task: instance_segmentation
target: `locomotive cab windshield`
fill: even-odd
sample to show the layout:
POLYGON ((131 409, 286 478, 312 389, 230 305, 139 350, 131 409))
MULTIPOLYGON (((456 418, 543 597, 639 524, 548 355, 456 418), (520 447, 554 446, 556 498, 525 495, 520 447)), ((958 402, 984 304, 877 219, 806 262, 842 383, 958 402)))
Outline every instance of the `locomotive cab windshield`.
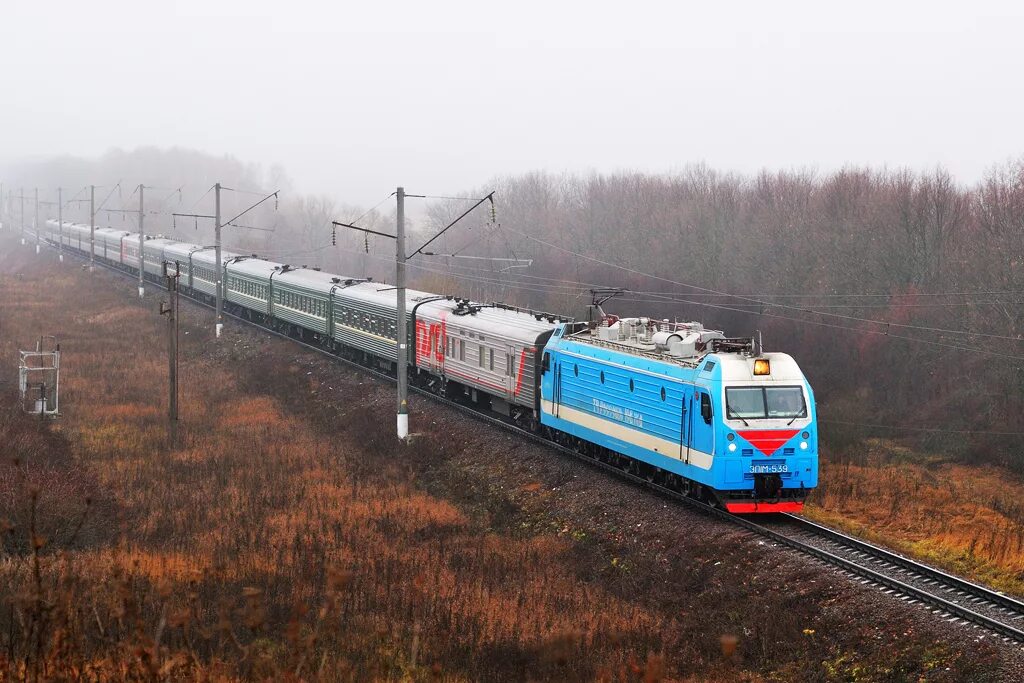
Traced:
POLYGON ((756 419, 794 419, 807 417, 808 412, 803 390, 801 386, 765 387, 726 387, 726 414, 729 419, 751 420, 756 419))

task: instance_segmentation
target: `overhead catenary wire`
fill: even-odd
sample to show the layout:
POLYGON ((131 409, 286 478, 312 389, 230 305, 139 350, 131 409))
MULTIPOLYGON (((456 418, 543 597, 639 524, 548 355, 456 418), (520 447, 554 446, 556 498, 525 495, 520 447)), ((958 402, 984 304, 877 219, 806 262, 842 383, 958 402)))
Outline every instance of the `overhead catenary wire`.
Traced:
MULTIPOLYGON (((1024 362, 1024 356, 1004 353, 998 351, 900 334, 889 331, 857 328, 820 321, 794 317, 770 312, 760 312, 719 304, 681 299, 671 299, 666 302, 684 303, 714 309, 754 315, 761 315, 778 319, 862 334, 868 334, 918 343, 944 348, 1024 362)), ((409 263, 408 266, 424 271, 470 281, 474 281, 490 285, 507 285, 507 283, 493 279, 460 275, 424 266, 419 264, 409 263)), ((537 287, 520 287, 520 289, 551 294, 552 290, 539 286, 537 287)), ((393 263, 393 259, 370 254, 370 258, 393 263)), ((563 291, 562 295, 571 295, 571 292, 563 291)), ((349 250, 339 250, 348 253, 356 253, 349 250)), ((582 290, 577 294, 577 298, 583 294, 582 290)))
MULTIPOLYGON (((727 305, 710 303, 657 292, 643 292, 650 298, 620 297, 620 300, 635 303, 678 303, 751 315, 763 315, 777 319, 858 333, 863 333, 965 351, 1017 360, 1024 360, 1022 356, 905 335, 897 334, 891 331, 858 328, 811 320, 748 308, 741 308, 744 304, 727 305)), ((486 285, 507 287, 512 286, 524 291, 580 298, 589 290, 589 286, 575 285, 548 285, 536 282, 531 286, 500 279, 469 275, 431 268, 418 264, 409 263, 409 267, 428 272, 486 285)), ((328 244, 302 251, 276 252, 278 257, 307 256, 329 249, 332 245, 328 244)), ((959 336, 974 334, 956 330, 941 330, 940 334, 953 334, 959 336)), ((940 329, 921 326, 900 325, 904 328, 936 331, 940 329)), ((393 259, 372 255, 368 256, 373 259, 393 263, 393 259)), ((340 249, 344 253, 362 256, 362 252, 340 249)), ((483 272, 491 272, 464 266, 453 266, 483 272)), ((979 332, 977 336, 990 336, 979 332)), ((1014 336, 1005 338, 1017 340, 1014 336)), ((994 335, 997 339, 1003 336, 994 335)))
POLYGON ((832 424, 899 431, 905 431, 950 434, 984 435, 1003 436, 1024 436, 1024 432, 1020 431, 967 430, 890 425, 882 424, 864 423, 852 421, 825 419, 818 419, 819 424, 832 424))
POLYGON ((214 190, 215 185, 211 185, 203 194, 198 197, 195 201, 184 213, 188 213, 192 212, 195 208, 210 192, 214 190))
MULTIPOLYGON (((805 307, 811 310, 822 308, 918 308, 941 307, 960 307, 990 305, 1024 305, 1024 301, 1008 301, 991 300, 987 301, 967 301, 912 304, 905 303, 867 304, 809 304, 805 307)), ((675 301, 690 302, 694 296, 700 296, 699 294, 685 295, 655 290, 630 290, 624 290, 630 294, 654 297, 661 297, 657 299, 628 297, 620 297, 620 299, 639 303, 663 303, 675 301), (685 299, 677 298, 684 295, 685 299)), ((566 288, 585 290, 590 288, 607 286, 603 283, 593 283, 532 275, 525 273, 516 273, 516 277, 544 282, 563 283, 566 288)), ((491 273, 492 271, 465 265, 452 265, 451 267, 482 273, 491 273)), ((465 248, 461 248, 450 254, 429 254, 441 257, 459 255, 465 248)), ((761 308, 760 303, 734 305, 751 307, 752 312, 761 308)), ((1016 295, 1021 293, 1009 292, 1016 295)))
POLYGON ((107 195, 96 207, 95 211, 98 212, 101 210, 104 205, 110 198, 116 190, 120 189, 120 180, 110 191, 107 195))
MULTIPOLYGON (((761 305, 764 309, 775 308, 830 317, 844 320, 884 326, 886 329, 885 334, 890 334, 891 328, 906 329, 960 335, 1019 342, 1024 342, 1024 337, 1009 336, 962 330, 956 330, 888 321, 814 310, 798 306, 766 301, 757 298, 735 295, 701 286, 669 279, 579 253, 516 230, 511 231, 551 248, 557 249, 583 259, 652 279, 683 287, 691 288, 704 292, 727 296, 761 305)), ((767 310, 762 310, 759 314, 767 315, 767 310)))
POLYGON ((478 201, 480 197, 460 197, 446 196, 432 195, 410 194, 405 195, 411 198, 420 198, 438 200, 465 201, 478 201))
POLYGON ((262 196, 274 193, 269 193, 265 191, 255 191, 243 189, 232 188, 222 185, 220 190, 233 192, 258 196, 262 196))
MULTIPOLYGON (((858 297, 901 299, 907 297, 972 296, 1024 296, 1024 291, 1006 290, 1001 291, 948 292, 938 293, 898 293, 876 294, 857 293, 845 294, 792 294, 784 293, 734 294, 694 292, 682 295, 688 297, 716 298, 756 297, 814 298, 835 298, 858 297)), ((867 307, 892 308, 938 306, 967 306, 976 303, 992 303, 990 302, 972 302, 968 301, 927 304, 893 303, 877 304, 811 304, 816 308, 839 307, 867 307)), ((607 283, 590 283, 574 280, 518 273, 517 277, 525 279, 568 284, 572 286, 604 287, 607 283)), ((628 290, 635 294, 666 296, 679 294, 656 290, 628 290)), ((480 240, 483 236, 453 252, 460 253, 480 240)), ((759 302, 746 305, 761 306, 763 302, 759 302)))
MULTIPOLYGON (((981 300, 983 301, 969 301, 922 303, 875 303, 853 304, 808 304, 807 308, 812 310, 826 308, 879 308, 883 309, 904 308, 965 307, 988 305, 1024 305, 1024 301, 981 300)), ((516 273, 517 278, 556 283, 566 283, 564 286, 583 290, 596 287, 605 287, 603 283, 591 283, 532 275, 525 273, 516 273)), ((676 293, 653 290, 630 290, 624 290, 631 294, 663 297, 658 299, 622 298, 622 300, 645 303, 661 303, 676 300, 668 297, 682 296, 676 293)), ((491 273, 492 271, 465 265, 453 265, 452 267, 483 273, 491 273)), ((457 250, 450 254, 427 254, 432 256, 443 257, 460 256, 465 247, 457 250)), ((762 304, 735 304, 750 307, 754 310, 758 310, 762 304)), ((1021 295, 1017 292, 1008 292, 1008 294, 1021 295)), ((695 293, 686 297, 700 296, 695 293)), ((902 295, 892 295, 896 298, 902 295)))

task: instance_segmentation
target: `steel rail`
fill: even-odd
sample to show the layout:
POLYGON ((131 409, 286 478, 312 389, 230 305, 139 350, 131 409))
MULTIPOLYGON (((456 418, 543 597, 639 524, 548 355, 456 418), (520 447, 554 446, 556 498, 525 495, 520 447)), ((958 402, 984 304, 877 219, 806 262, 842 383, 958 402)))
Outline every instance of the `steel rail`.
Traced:
POLYGON ((787 513, 783 513, 779 516, 788 523, 816 536, 824 538, 854 551, 869 555, 875 560, 897 566, 915 574, 917 578, 931 579, 949 589, 981 599, 995 606, 1024 618, 1024 602, 979 584, 970 581, 881 547, 802 517, 787 513))
MULTIPOLYGON (((799 540, 746 518, 740 517, 624 470, 586 455, 501 419, 418 387, 410 386, 411 390, 458 411, 553 449, 671 499, 685 504, 723 521, 737 525, 831 566, 862 578, 862 584, 874 587, 883 586, 911 600, 933 607, 935 612, 958 618, 999 635, 1006 640, 1024 644, 1024 631, 917 587, 881 573, 871 568, 799 540)), ((966 592, 972 592, 979 598, 984 591, 986 601, 996 602, 1005 609, 1024 612, 1024 604, 984 587, 934 569, 802 518, 785 514, 787 521, 848 545, 856 545, 856 549, 877 559, 885 556, 885 561, 910 567, 966 592)), ((391 374, 378 371, 314 345, 224 310, 228 316, 241 322, 388 382, 398 381, 391 374)), ((130 273, 99 260, 100 265, 114 273, 134 278, 130 273)), ((186 294, 190 302, 213 310, 212 305, 186 294)), ((71 254, 81 260, 88 259, 72 250, 71 254)), ((48 246, 53 247, 49 240, 44 240, 48 246)))

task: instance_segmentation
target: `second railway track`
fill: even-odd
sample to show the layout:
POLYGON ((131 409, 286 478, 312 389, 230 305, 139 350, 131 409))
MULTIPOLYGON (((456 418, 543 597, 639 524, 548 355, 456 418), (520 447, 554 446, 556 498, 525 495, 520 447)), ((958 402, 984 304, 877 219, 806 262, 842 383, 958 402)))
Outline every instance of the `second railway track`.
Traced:
MULTIPOLYGON (((410 385, 410 390, 454 409, 590 464, 724 521, 739 526, 833 567, 856 579, 864 586, 876 589, 910 605, 921 605, 938 617, 953 623, 964 623, 999 636, 1003 641, 1024 647, 1024 603, 1008 596, 795 515, 781 514, 755 520, 734 515, 636 475, 582 454, 527 430, 452 400, 410 385)), ((360 370, 384 381, 395 382, 394 376, 340 357, 324 349, 225 311, 224 315, 360 370)), ((135 278, 132 274, 100 261, 94 262, 117 274, 135 278)), ((193 303, 211 309, 209 304, 186 296, 193 303)), ((69 254, 83 261, 88 259, 70 249, 69 254)))

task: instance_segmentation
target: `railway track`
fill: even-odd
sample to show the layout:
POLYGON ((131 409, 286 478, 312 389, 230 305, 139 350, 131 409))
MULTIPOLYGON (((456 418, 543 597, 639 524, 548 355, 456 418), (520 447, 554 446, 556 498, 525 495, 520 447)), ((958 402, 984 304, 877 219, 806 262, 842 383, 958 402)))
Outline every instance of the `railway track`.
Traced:
POLYGON ((964 621, 1002 636, 1006 640, 1024 644, 1024 602, 854 537, 795 515, 779 514, 760 523, 765 528, 785 535, 791 539, 855 564, 861 569, 854 572, 866 585, 877 585, 884 591, 910 603, 922 602, 938 615, 954 623, 964 621))
MULTIPOLYGON (((866 587, 876 589, 910 605, 920 605, 938 617, 952 623, 968 624, 998 636, 1005 642, 1024 646, 1024 603, 1000 593, 795 515, 777 514, 755 520, 734 515, 636 475, 590 457, 492 415, 411 385, 411 391, 500 428, 570 456, 709 515, 735 525, 822 562, 857 580, 866 587)), ((395 382, 394 376, 341 357, 322 348, 226 311, 224 315, 359 370, 383 381, 395 382)), ((134 275, 97 260, 95 263, 115 273, 134 278, 134 275)), ((194 304, 213 309, 209 303, 185 296, 194 304)), ((64 250, 69 254, 86 262, 86 257, 72 250, 64 250)), ((149 281, 162 289, 161 283, 149 281)))

